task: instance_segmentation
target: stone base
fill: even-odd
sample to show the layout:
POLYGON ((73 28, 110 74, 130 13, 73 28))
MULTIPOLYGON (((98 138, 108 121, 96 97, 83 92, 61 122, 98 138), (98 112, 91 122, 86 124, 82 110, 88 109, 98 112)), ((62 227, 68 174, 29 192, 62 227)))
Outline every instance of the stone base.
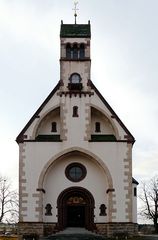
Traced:
POLYGON ((43 227, 43 223, 31 222, 19 222, 18 225, 18 231, 19 239, 24 238, 27 240, 27 239, 31 239, 32 237, 30 236, 35 236, 32 238, 37 239, 42 236, 43 236, 43 231, 44 233, 43 227))
MULTIPOLYGON (((55 223, 47 223, 27 222, 20 222, 18 225, 18 229, 19 239, 32 240, 37 240, 39 237, 52 235, 58 231, 57 228, 57 224, 55 223)), ((115 223, 96 223, 95 226, 94 232, 95 232, 101 235, 110 237, 113 236, 118 236, 118 240, 119 238, 119 236, 130 236, 137 235, 138 231, 138 225, 134 223, 122 223, 119 222, 115 223)))
POLYGON ((110 237, 113 236, 118 236, 118 237, 122 235, 131 236, 137 235, 138 233, 138 225, 135 223, 122 223, 119 222, 115 223, 97 223, 96 225, 97 233, 102 235, 110 237))
POLYGON ((32 239, 37 240, 39 237, 52 235, 53 234, 57 232, 56 225, 56 223, 46 223, 28 222, 19 222, 18 225, 18 231, 19 239, 31 240, 32 239))
POLYGON ((56 223, 44 223, 44 236, 49 236, 57 232, 56 223))

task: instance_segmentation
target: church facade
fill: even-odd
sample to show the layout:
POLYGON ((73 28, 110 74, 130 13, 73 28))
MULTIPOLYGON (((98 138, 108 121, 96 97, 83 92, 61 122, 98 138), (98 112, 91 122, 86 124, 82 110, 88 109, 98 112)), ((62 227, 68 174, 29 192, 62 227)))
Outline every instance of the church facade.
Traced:
POLYGON ((61 21, 60 38, 60 80, 52 91, 20 133, 17 138, 17 142, 19 145, 19 195, 20 199, 19 216, 19 234, 37 234, 40 236, 46 236, 69 227, 82 227, 100 234, 110 236, 117 232, 122 232, 126 231, 130 234, 135 234, 137 227, 137 198, 136 193, 137 181, 132 178, 132 147, 135 141, 132 135, 114 111, 94 85, 91 80, 91 66, 90 49, 91 35, 90 22, 87 24, 64 24, 61 21))

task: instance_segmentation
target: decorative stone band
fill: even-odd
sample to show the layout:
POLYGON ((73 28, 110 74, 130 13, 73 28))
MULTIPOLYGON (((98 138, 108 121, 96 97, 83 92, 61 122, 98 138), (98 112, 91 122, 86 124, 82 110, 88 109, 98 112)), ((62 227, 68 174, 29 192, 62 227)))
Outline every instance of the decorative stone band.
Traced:
POLYGON ((85 96, 86 98, 87 94, 90 98, 93 94, 94 96, 94 92, 86 91, 76 91, 78 90, 74 91, 76 90, 72 91, 73 90, 69 91, 64 91, 56 93, 61 97, 62 95, 67 96, 68 95, 71 99, 72 96, 76 96, 79 95, 79 97, 85 96))

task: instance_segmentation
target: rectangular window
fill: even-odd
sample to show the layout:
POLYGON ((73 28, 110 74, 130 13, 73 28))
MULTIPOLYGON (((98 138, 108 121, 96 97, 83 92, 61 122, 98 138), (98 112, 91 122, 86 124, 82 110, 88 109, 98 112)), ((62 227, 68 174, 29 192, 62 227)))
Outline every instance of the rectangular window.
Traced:
POLYGON ((73 108, 73 115, 71 116, 75 117, 78 117, 78 108, 79 107, 75 106, 73 108))
POLYGON ((51 125, 52 129, 51 127, 51 132, 57 132, 57 123, 56 122, 52 122, 52 127, 51 125))
POLYGON ((95 132, 101 132, 100 126, 100 122, 96 122, 95 125, 95 132))

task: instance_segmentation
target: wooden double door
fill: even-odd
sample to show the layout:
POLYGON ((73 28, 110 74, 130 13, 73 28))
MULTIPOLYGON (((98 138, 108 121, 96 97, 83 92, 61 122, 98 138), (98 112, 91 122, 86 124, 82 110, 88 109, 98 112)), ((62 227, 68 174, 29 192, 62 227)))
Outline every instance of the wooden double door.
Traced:
POLYGON ((74 205, 70 206, 67 206, 67 224, 66 222, 67 227, 85 227, 85 206, 81 205, 74 205))

